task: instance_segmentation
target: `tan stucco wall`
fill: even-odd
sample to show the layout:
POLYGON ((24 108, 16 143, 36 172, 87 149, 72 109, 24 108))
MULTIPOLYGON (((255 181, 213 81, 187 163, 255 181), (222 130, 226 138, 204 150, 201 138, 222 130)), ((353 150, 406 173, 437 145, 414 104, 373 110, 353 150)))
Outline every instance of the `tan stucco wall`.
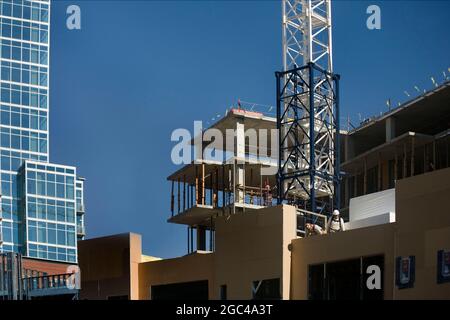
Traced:
POLYGON ((295 209, 290 206, 279 206, 233 215, 228 219, 222 217, 216 221, 215 284, 213 298, 218 299, 220 285, 227 285, 228 299, 252 299, 252 281, 276 278, 280 278, 282 298, 289 299, 289 293, 290 253, 287 246, 296 235, 296 216, 295 209))
POLYGON ((437 284, 437 250, 450 250, 450 168, 396 181, 396 223, 347 231, 342 233, 293 240, 292 263, 292 299, 307 299, 308 266, 320 263, 339 261, 364 256, 383 254, 385 259, 384 299, 450 299, 450 283, 444 284, 437 284), (413 288, 407 289, 398 289, 395 285, 395 258, 399 256, 409 256, 413 254, 416 258, 416 280, 413 288))
MULTIPOLYGON (((393 270, 394 264, 394 237, 395 223, 381 226, 351 230, 344 232, 321 236, 317 236, 299 239, 293 241, 292 258, 292 276, 291 280, 292 292, 292 299, 308 299, 308 266, 321 263, 345 260, 365 256, 384 255, 385 259, 385 270, 393 270)), ((391 298, 392 287, 394 280, 394 275, 390 272, 385 272, 384 286, 386 298, 391 298)))
POLYGON ((80 241, 78 243, 79 264, 81 271, 81 288, 80 299, 106 299, 110 296, 117 296, 126 295, 131 299, 136 299, 136 290, 138 280, 136 270, 137 266, 140 261, 141 249, 141 236, 137 234, 128 233, 80 241))
POLYGON ((214 253, 194 253, 189 255, 177 258, 146 262, 139 264, 139 300, 146 300, 151 298, 151 286, 154 285, 169 284, 185 282, 189 282, 203 280, 208 280, 209 288, 209 297, 212 297, 212 283, 214 282, 213 271, 213 267, 214 253))
POLYGON ((396 185, 396 207, 398 230, 396 245, 396 256, 403 256, 416 255, 416 280, 413 289, 394 289, 394 299, 450 299, 450 283, 436 284, 437 272, 437 250, 450 250, 450 168, 448 168, 409 178, 398 181, 396 185))
POLYGON ((252 281, 276 278, 280 278, 282 298, 289 299, 290 253, 287 247, 296 234, 296 219, 295 208, 288 206, 272 207, 259 210, 220 217, 216 218, 215 253, 196 253, 178 258, 142 263, 139 268, 140 282, 139 298, 144 299, 150 299, 150 289, 152 285, 176 283, 203 280, 209 280, 209 299, 220 299, 220 285, 227 285, 227 293, 228 299, 252 299, 252 281))
POLYGON ((142 260, 142 244, 141 235, 131 233, 129 238, 130 248, 130 300, 139 300, 139 265, 142 260))
POLYGON ((286 300, 290 299, 291 295, 291 290, 292 258, 291 245, 292 241, 297 238, 297 216, 295 207, 291 206, 284 206, 283 209, 283 265, 282 294, 283 299, 286 300))
POLYGON ((396 185, 396 223, 358 229, 332 235, 295 239, 296 219, 295 208, 290 206, 276 207, 216 218, 216 251, 212 253, 196 253, 177 258, 152 261, 142 258, 140 235, 129 234, 83 241, 79 242, 80 266, 82 273, 82 287, 81 298, 104 299, 109 295, 129 294, 132 299, 150 299, 150 286, 202 280, 209 280, 209 298, 218 300, 220 285, 227 285, 228 299, 250 299, 252 282, 256 280, 280 278, 283 299, 307 299, 307 265, 378 255, 384 255, 384 299, 423 299, 427 298, 450 299, 450 284, 436 284, 436 251, 443 249, 450 250, 450 168, 400 180, 396 185), (398 290, 395 286, 395 257, 416 255, 416 280, 414 288, 398 290), (287 250, 292 238, 292 251, 287 250))

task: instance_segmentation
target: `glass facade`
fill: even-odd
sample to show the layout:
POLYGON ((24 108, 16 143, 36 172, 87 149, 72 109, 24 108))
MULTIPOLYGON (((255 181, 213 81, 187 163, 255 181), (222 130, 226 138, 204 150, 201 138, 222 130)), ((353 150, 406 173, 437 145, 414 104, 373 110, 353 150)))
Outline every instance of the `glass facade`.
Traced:
POLYGON ((76 250, 77 230, 82 229, 84 233, 83 180, 76 177, 76 168, 49 163, 49 126, 48 122, 49 98, 50 1, 0 0, 0 173, 1 195, 0 230, 0 252, 14 251, 30 257, 69 262, 76 262, 76 250), (83 207, 83 212, 78 213, 80 207, 83 207))
POLYGON ((27 251, 29 257, 64 261, 71 262, 76 262, 76 207, 75 192, 76 170, 74 167, 63 166, 26 161, 23 169, 20 173, 21 180, 25 187, 24 207, 27 224, 26 228, 27 240, 27 251))

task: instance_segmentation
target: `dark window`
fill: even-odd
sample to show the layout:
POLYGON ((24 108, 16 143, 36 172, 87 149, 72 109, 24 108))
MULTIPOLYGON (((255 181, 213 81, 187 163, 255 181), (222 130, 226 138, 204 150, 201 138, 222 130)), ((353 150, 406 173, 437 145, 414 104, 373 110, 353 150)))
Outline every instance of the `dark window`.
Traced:
POLYGON ((116 296, 109 296, 108 295, 107 300, 128 300, 128 295, 120 295, 116 296))
POLYGON ((395 161, 393 160, 389 160, 388 165, 388 188, 394 188, 395 186, 395 161))
POLYGON ((401 179, 405 178, 404 173, 403 166, 404 168, 403 158, 402 156, 398 156, 397 163, 397 179, 401 179))
POLYGON ((308 300, 321 300, 325 299, 324 292, 325 294, 325 278, 324 271, 325 273, 325 268, 324 264, 309 266, 308 291, 308 300))
POLYGON ((253 299, 258 300, 270 299, 273 300, 281 299, 280 288, 280 280, 281 279, 278 278, 274 279, 270 279, 257 281, 253 281, 252 294, 253 292, 253 299))
POLYGON ((326 264, 327 293, 326 297, 331 300, 355 300, 360 298, 360 262, 359 258, 354 260, 350 260, 339 262, 330 263, 326 264))
POLYGON ((364 175, 363 173, 356 175, 356 192, 355 196, 357 197, 358 196, 364 195, 364 175))
POLYGON ((353 176, 347 179, 349 180, 348 184, 348 200, 346 204, 347 207, 349 204, 349 199, 350 199, 356 196, 355 191, 355 177, 353 176))
POLYGON ((221 285, 220 288, 220 300, 227 300, 227 286, 225 285, 221 285))
POLYGON ((384 256, 376 256, 366 257, 343 261, 309 266, 308 271, 308 299, 313 300, 340 300, 344 299, 351 300, 381 300, 384 296, 384 256), (382 289, 369 289, 367 286, 367 278, 373 274, 366 274, 367 268, 372 265, 375 265, 379 267, 381 274, 380 284, 382 289))
POLYGON ((367 187, 366 194, 369 194, 378 191, 378 166, 376 166, 367 170, 367 187))
POLYGON ((450 163, 450 139, 448 136, 435 141, 435 149, 436 149, 435 153, 436 163, 436 169, 441 169, 449 167, 450 163))
POLYGON ((208 280, 201 280, 203 281, 198 281, 181 283, 161 285, 151 286, 151 300, 173 300, 177 299, 190 300, 208 300, 208 280))

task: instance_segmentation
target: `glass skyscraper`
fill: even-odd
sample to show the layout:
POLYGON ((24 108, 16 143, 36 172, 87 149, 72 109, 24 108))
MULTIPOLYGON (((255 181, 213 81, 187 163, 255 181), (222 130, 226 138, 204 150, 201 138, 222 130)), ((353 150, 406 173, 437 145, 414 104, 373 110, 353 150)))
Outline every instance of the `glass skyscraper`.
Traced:
POLYGON ((0 108, 0 174, 1 188, 0 237, 0 252, 14 251, 29 257, 67 262, 77 262, 77 240, 84 237, 83 179, 77 177, 75 167, 57 165, 49 163, 49 64, 50 42, 50 0, 0 0, 0 52, 1 68, 0 81, 1 85, 0 108))

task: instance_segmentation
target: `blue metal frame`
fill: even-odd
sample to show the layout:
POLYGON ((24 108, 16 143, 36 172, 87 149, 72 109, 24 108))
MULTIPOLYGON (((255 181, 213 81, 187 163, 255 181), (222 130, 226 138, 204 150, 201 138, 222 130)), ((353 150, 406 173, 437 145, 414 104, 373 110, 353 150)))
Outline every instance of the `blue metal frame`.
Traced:
POLYGON ((281 72, 275 72, 277 83, 277 127, 279 136, 278 170, 277 174, 278 204, 289 203, 297 205, 313 212, 319 212, 330 215, 334 209, 339 208, 340 200, 340 141, 339 134, 340 130, 339 121, 339 75, 330 73, 311 62, 304 66, 281 72), (321 107, 315 102, 315 96, 319 95, 324 96, 317 82, 324 79, 327 87, 332 93, 329 106, 333 109, 333 124, 324 123, 324 125, 331 126, 333 143, 334 149, 332 153, 334 173, 332 175, 328 172, 316 167, 315 152, 310 152, 308 160, 299 147, 303 146, 299 140, 296 132, 300 131, 309 137, 309 150, 316 150, 316 139, 314 129, 318 121, 323 120, 316 116, 317 112, 321 107), (308 186, 301 179, 307 177, 313 182, 320 177, 332 186, 334 193, 326 199, 322 198, 318 199, 313 183, 308 186), (285 168, 290 158, 304 161, 310 164, 306 170, 296 166, 294 171, 286 172, 285 168), (296 199, 289 195, 288 191, 295 181, 307 195, 307 199, 296 199), (291 145, 284 146, 289 134, 293 137, 291 145), (305 110, 313 110, 307 114, 299 115, 300 106, 305 110), (301 122, 309 120, 309 129, 305 129, 301 122), (287 112, 289 112, 289 125, 284 121, 287 112), (301 101, 309 100, 309 106, 305 106, 301 101), (287 92, 289 81, 291 85, 290 92, 287 92), (283 190, 287 181, 288 190, 283 190), (286 150, 289 155, 284 159, 286 150), (308 75, 308 79, 304 79, 305 75, 308 75), (315 108, 308 109, 310 105, 315 108), (297 130, 294 134, 291 130, 297 130))

